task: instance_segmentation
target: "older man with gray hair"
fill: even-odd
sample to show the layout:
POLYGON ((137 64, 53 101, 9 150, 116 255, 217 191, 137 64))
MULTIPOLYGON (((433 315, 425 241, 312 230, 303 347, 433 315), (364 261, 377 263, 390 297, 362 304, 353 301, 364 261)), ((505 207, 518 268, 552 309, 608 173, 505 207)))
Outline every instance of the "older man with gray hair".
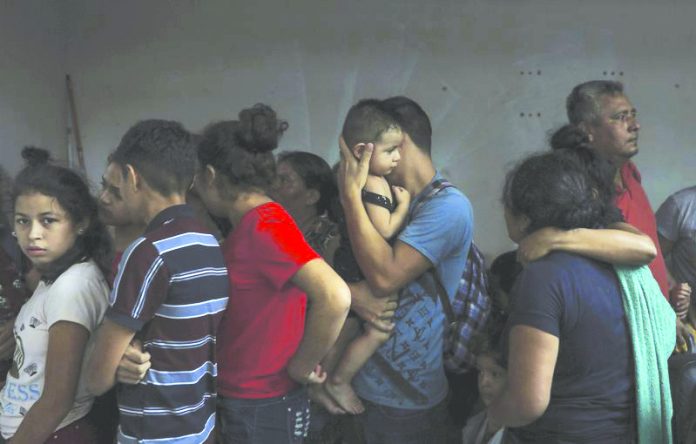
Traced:
MULTIPOLYGON (((656 248, 657 254, 648 264, 665 297, 670 301, 678 314, 683 315, 688 309, 691 289, 687 283, 674 284, 670 290, 667 270, 658 239, 656 219, 642 184, 640 173, 631 159, 638 153, 639 126, 636 109, 625 94, 623 84, 617 81, 595 80, 576 85, 567 98, 566 105, 569 124, 557 131, 551 138, 552 148, 588 148, 610 162, 615 172, 613 179, 616 196, 616 205, 627 223, 649 236, 656 248)), ((557 239, 561 234, 564 238, 563 244, 572 244, 573 251, 613 262, 611 256, 600 257, 600 250, 611 248, 629 249, 629 244, 614 243, 599 245, 597 236, 580 239, 575 233, 566 232, 560 234, 548 233, 530 240, 522 248, 522 254, 536 258, 541 254, 553 250, 569 250, 557 239)), ((683 325, 678 320, 679 340, 682 343, 683 325)))

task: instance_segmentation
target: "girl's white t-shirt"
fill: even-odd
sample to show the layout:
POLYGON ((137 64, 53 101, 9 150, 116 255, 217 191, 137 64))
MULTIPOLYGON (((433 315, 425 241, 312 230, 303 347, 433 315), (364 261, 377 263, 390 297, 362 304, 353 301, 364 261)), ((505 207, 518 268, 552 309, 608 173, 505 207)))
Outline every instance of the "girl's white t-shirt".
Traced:
POLYGON ((108 305, 109 287, 102 273, 94 262, 88 261, 73 265, 59 276, 51 285, 41 281, 31 297, 21 309, 15 321, 14 330, 16 345, 12 366, 8 373, 6 383, 0 394, 0 431, 5 439, 12 438, 27 412, 40 397, 43 391, 50 327, 57 322, 64 321, 74 322, 85 327, 90 334, 83 361, 75 399, 73 407, 57 428, 57 430, 85 416, 91 408, 94 398, 87 390, 84 369, 93 348, 93 333, 102 320, 108 305))

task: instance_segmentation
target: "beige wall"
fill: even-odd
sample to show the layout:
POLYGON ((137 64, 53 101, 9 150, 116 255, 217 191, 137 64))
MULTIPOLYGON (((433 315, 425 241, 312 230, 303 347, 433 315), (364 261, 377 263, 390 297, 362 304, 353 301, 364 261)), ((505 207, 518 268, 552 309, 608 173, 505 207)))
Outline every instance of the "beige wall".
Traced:
POLYGON ((0 164, 10 172, 15 172, 23 165, 20 156, 21 146, 32 144, 47 148, 59 159, 66 159, 65 98, 64 80, 65 70, 65 31, 64 8, 60 2, 43 1, 1 0, 0 8, 0 164))
MULTIPOLYGON (((436 0, 313 1, 127 0, 119 1, 67 0, 40 4, 64 8, 66 58, 46 57, 57 66, 65 64, 75 80, 88 167, 92 179, 99 178, 105 159, 128 127, 139 119, 153 117, 177 119, 194 131, 211 121, 234 117, 241 108, 261 101, 270 104, 291 124, 280 148, 310 150, 336 161, 336 139, 347 108, 360 98, 406 94, 420 102, 432 117, 434 128, 434 159, 471 199, 476 215, 476 239, 488 256, 512 247, 505 234, 499 196, 504 173, 523 153, 544 148, 547 131, 565 122, 564 98, 575 83, 596 78, 616 78, 625 82, 628 94, 637 106, 642 127, 641 154, 636 158, 655 209, 670 192, 694 183, 696 125, 692 124, 696 93, 693 19, 696 7, 692 1, 600 0, 436 0)), ((38 132, 60 140, 48 115, 61 123, 63 108, 62 73, 49 75, 48 66, 23 52, 24 69, 40 77, 42 93, 31 101, 31 111, 44 95, 48 103, 38 132)), ((27 13, 22 18, 35 25, 27 13)))

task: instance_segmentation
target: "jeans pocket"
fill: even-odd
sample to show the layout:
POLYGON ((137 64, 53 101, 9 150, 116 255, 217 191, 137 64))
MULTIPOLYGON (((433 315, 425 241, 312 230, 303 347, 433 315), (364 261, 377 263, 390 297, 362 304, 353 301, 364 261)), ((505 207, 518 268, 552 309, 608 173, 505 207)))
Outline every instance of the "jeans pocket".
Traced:
POLYGON ((307 436, 309 430, 310 420, 310 408, 309 399, 306 395, 306 393, 301 393, 303 394, 293 399, 288 400, 287 409, 288 441, 291 443, 302 443, 307 436))
POLYGON ((233 406, 228 403, 226 404, 218 402, 218 413, 221 429, 218 434, 221 438, 223 443, 250 442, 253 436, 253 427, 256 421, 256 409, 252 407, 233 406))

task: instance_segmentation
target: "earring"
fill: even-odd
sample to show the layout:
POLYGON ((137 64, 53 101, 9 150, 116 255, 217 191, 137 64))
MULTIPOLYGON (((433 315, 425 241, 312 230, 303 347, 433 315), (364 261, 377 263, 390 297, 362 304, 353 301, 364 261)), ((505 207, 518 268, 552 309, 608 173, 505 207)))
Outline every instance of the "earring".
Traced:
POLYGON ((80 235, 84 234, 85 230, 83 228, 79 228, 77 231, 78 235, 80 235))
POLYGON ((17 236, 15 231, 13 231, 12 230, 11 235, 16 238, 17 236))

